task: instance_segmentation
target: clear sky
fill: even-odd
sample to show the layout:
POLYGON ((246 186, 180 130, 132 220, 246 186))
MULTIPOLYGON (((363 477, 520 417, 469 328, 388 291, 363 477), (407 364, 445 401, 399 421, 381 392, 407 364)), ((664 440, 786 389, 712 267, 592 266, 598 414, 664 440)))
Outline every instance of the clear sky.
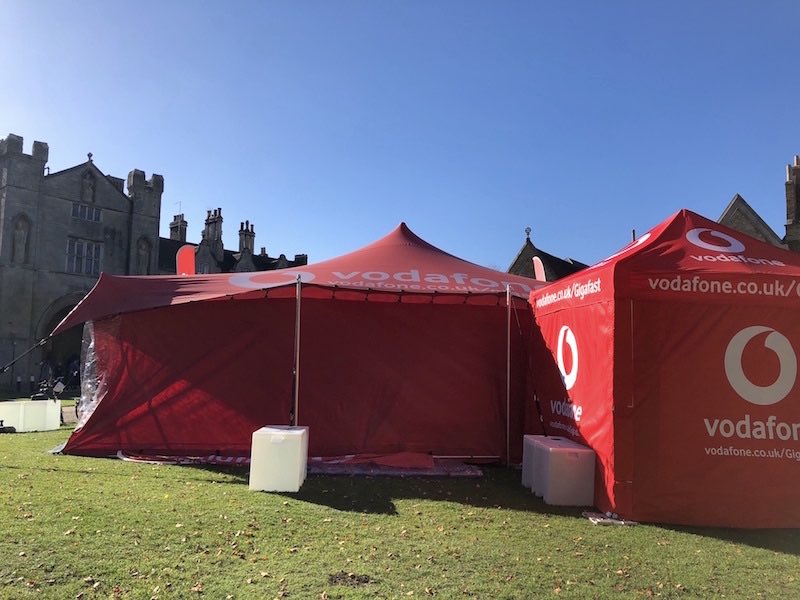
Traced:
POLYGON ((780 235, 785 234, 784 167, 800 150, 799 2, 792 0, 728 0, 516 2, 405 0, 233 1, 1 0, 0 5, 0 138, 11 132, 23 136, 26 153, 35 139, 49 143, 51 172, 84 162, 89 151, 102 172, 123 178, 134 168, 163 175, 162 236, 173 214, 186 214, 190 241, 199 241, 207 209, 222 207, 225 246, 237 250, 239 222, 248 219, 255 224, 257 249, 264 245, 270 255, 308 253, 311 263, 351 251, 380 237, 403 221, 430 243, 468 260, 505 271, 520 249, 529 225, 534 243, 546 251, 591 263, 603 258, 682 207, 716 220, 736 192, 742 195, 780 235))

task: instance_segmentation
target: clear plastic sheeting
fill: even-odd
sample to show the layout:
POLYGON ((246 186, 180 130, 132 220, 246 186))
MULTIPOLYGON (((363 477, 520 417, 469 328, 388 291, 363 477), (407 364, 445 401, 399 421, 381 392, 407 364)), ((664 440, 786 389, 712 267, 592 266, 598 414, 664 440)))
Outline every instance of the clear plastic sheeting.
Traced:
POLYGON ((97 374, 97 359, 95 348, 94 323, 90 321, 84 325, 81 352, 81 393, 78 408, 78 419, 76 430, 81 428, 88 420, 96 408, 104 394, 104 386, 97 374))

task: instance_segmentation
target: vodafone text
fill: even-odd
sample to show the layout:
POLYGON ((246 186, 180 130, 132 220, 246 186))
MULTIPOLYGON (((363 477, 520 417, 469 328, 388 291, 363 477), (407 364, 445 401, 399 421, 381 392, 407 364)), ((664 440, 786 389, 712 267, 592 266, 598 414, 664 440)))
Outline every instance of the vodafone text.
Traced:
POLYGON ((735 421, 731 419, 722 419, 716 418, 712 419, 704 418, 703 420, 709 437, 714 437, 765 440, 771 440, 778 439, 784 441, 800 441, 800 423, 791 423, 777 420, 776 415, 770 415, 766 421, 753 419, 746 413, 742 419, 735 421))
POLYGON ((728 254, 721 253, 717 255, 690 255, 690 258, 698 262, 724 262, 737 263, 783 267, 787 266, 782 261, 773 259, 749 257, 744 255, 728 254))
POLYGON ((576 282, 571 285, 555 291, 555 292, 546 293, 535 301, 535 306, 539 308, 565 300, 576 298, 582 300, 587 296, 601 292, 601 279, 599 278, 589 280, 576 282))
POLYGON ((705 447, 705 455, 723 457, 738 457, 761 458, 790 460, 800 462, 800 450, 785 447, 781 448, 766 449, 740 448, 732 446, 718 446, 714 447, 705 447))
POLYGON ((576 422, 580 422, 583 410, 581 406, 574 404, 571 399, 567 398, 561 400, 550 400, 551 413, 559 415, 576 422))
POLYGON ((697 275, 693 276, 676 275, 671 277, 648 278, 649 287, 653 290, 695 293, 704 293, 717 294, 789 297, 793 295, 800 295, 800 288, 795 280, 780 280, 776 279, 770 282, 738 281, 711 279, 697 275))
POLYGON ((583 408, 579 405, 574 404, 570 398, 566 398, 562 400, 550 400, 550 406, 551 414, 563 417, 573 423, 563 423, 559 421, 551 420, 549 424, 551 428, 565 431, 574 436, 578 434, 576 425, 580 422, 583 412, 583 408))
POLYGON ((532 289, 523 283, 517 282, 498 281, 481 277, 473 277, 465 273, 442 274, 438 273, 421 273, 417 268, 406 271, 391 273, 379 271, 362 272, 358 271, 346 272, 333 272, 332 274, 336 279, 329 283, 354 287, 364 287, 395 290, 416 290, 449 291, 454 290, 476 292, 494 292, 504 290, 508 284, 512 291, 529 293, 532 289))

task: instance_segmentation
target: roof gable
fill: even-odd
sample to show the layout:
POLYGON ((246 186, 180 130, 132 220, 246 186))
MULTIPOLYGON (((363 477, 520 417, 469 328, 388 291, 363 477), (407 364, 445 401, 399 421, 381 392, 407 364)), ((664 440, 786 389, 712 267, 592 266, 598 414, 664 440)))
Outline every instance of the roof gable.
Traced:
POLYGON ((736 194, 732 199, 719 218, 718 222, 726 226, 766 242, 772 245, 785 248, 782 240, 774 231, 749 204, 742 196, 736 194))
POLYGON ((106 175, 90 160, 90 161, 44 176, 44 192, 59 188, 65 184, 76 189, 75 200, 80 200, 81 179, 87 170, 94 176, 96 186, 95 197, 102 196, 106 198, 114 198, 114 201, 124 200, 127 205, 131 200, 123 191, 124 183, 122 179, 106 175))
POLYGON ((507 272, 522 276, 534 278, 543 281, 554 281, 586 268, 585 264, 569 259, 562 259, 537 248, 528 237, 507 272), (534 259, 538 259, 543 271, 544 280, 536 276, 534 265, 534 259))

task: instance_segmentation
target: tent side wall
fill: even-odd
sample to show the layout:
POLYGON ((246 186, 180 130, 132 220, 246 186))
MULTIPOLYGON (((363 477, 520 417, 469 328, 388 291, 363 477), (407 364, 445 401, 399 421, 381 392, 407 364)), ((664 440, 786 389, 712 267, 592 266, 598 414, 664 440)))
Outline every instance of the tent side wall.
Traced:
POLYGON ((102 399, 87 423, 70 437, 64 452, 91 455, 115 454, 119 450, 132 454, 169 455, 193 455, 207 453, 236 456, 250 454, 250 433, 266 423, 288 424, 291 401, 294 300, 269 300, 269 309, 265 311, 266 301, 229 301, 197 303, 126 314, 94 323, 96 358, 102 399))
MULTIPOLYGON (((299 424, 310 426, 309 451, 312 456, 411 451, 445 455, 505 457, 507 312, 503 296, 492 305, 422 304, 357 300, 303 299, 302 310, 299 424)), ((132 454, 249 456, 252 432, 266 424, 287 424, 292 401, 292 373, 295 299, 209 301, 127 314, 94 323, 99 370, 105 395, 87 424, 72 435, 64 452, 94 455, 114 454, 119 450, 132 454)), ((512 460, 520 460, 526 350, 524 343, 531 322, 527 311, 518 311, 521 321, 514 319, 511 418, 512 460)))
MULTIPOLYGON (((575 296, 589 279, 599 273, 597 288, 613 306, 613 332, 601 332, 593 343, 610 334, 608 373, 591 372, 593 390, 579 394, 585 354, 581 340, 591 337, 589 322, 573 331, 580 361, 575 380, 570 367, 561 368, 573 406, 585 397, 614 406, 605 416, 613 425, 613 443, 591 444, 605 465, 607 505, 598 491, 597 506, 636 520, 690 525, 744 527, 800 527, 800 386, 797 381, 800 334, 797 311, 800 294, 800 263, 796 254, 785 252, 687 211, 681 211, 604 262, 530 296, 553 357, 563 344, 558 337, 567 325, 563 317, 579 322, 568 310, 586 311, 589 302, 575 296), (605 275, 610 268, 614 273, 613 284, 605 275), (561 321, 547 323, 559 313, 563 313, 561 321)), ((589 429, 580 428, 584 438, 590 443, 589 429)), ((609 321, 598 316, 601 331, 609 321)))
MULTIPOLYGON (((535 322, 540 333, 533 333, 532 379, 538 397, 546 435, 566 437, 590 447, 596 452, 595 489, 595 505, 602 510, 610 510, 615 506, 616 476, 614 437, 613 386, 614 303, 609 297, 600 301, 548 311, 536 311, 535 322)), ((536 431, 536 424, 530 416, 527 421, 529 431, 536 431)))
POLYGON ((630 413, 633 444, 632 519, 690 525, 746 527, 800 527, 800 413, 800 393, 795 382, 797 369, 796 348, 800 348, 800 330, 795 309, 763 305, 757 308, 730 303, 682 302, 634 300, 632 316, 633 332, 633 388, 636 406, 630 413), (737 392, 732 382, 746 395, 751 394, 749 401, 737 392), (775 387, 784 380, 783 390, 775 387))
MULTIPOLYGON (((499 302, 494 306, 411 304, 347 301, 334 302, 303 301, 300 399, 300 423, 310 427, 310 451, 314 455, 337 455, 357 453, 421 452, 442 455, 505 457, 506 419, 506 307, 499 302)), ((512 429, 520 440, 522 407, 525 393, 524 377, 512 378, 512 429)), ((524 374, 525 359, 523 337, 528 331, 514 333, 514 373, 524 374)), ((511 456, 520 457, 521 445, 516 443, 511 456)))
MULTIPOLYGON (((612 415, 614 430, 613 440, 614 456, 614 467, 613 480, 608 483, 614 488, 609 507, 600 507, 605 511, 609 510, 630 519, 634 519, 634 492, 633 483, 638 449, 637 442, 641 432, 637 432, 636 409, 633 381, 638 366, 633 359, 632 340, 634 305, 630 300, 614 298, 613 346, 612 389, 611 402, 613 409, 612 415)), ((643 443, 649 443, 646 438, 643 443)))

